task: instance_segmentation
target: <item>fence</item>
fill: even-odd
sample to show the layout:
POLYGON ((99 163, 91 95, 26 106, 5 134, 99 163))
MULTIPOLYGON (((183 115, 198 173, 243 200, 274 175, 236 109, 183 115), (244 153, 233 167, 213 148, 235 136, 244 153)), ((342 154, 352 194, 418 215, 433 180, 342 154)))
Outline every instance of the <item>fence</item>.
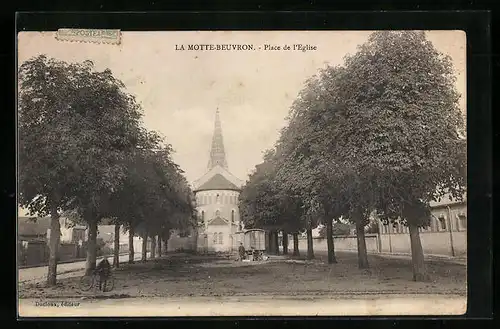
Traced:
MULTIPOLYGON (((20 266, 37 266, 47 264, 49 260, 50 250, 45 241, 18 241, 18 262, 20 266)), ((81 255, 85 255, 85 251, 80 249, 77 244, 71 243, 63 243, 59 245, 58 254, 58 261, 66 261, 76 259, 81 255)))

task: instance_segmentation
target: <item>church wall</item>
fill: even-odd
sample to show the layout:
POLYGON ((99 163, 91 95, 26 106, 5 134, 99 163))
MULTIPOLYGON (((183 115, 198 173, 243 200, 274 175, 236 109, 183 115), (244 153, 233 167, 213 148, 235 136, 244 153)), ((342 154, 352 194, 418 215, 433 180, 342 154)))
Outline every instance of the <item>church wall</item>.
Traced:
POLYGON ((212 251, 219 252, 234 250, 234 235, 237 230, 240 219, 238 207, 238 202, 239 192, 228 190, 211 190, 209 191, 201 191, 196 193, 196 203, 199 216, 204 218, 205 229, 201 231, 198 240, 198 251, 212 251), (211 220, 215 218, 218 214, 222 218, 228 221, 228 225, 208 225, 211 220), (234 215, 234 225, 230 225, 231 220, 234 215), (220 233, 222 233, 222 243, 220 243, 220 233), (215 239, 214 233, 217 234, 217 239, 215 239))
POLYGON ((238 200, 239 192, 226 190, 211 190, 209 191, 201 191, 196 193, 196 202, 198 214, 201 218, 203 215, 203 220, 206 226, 210 220, 216 217, 217 211, 219 212, 219 216, 229 221, 234 217, 234 223, 238 224, 240 219, 238 205, 238 200))

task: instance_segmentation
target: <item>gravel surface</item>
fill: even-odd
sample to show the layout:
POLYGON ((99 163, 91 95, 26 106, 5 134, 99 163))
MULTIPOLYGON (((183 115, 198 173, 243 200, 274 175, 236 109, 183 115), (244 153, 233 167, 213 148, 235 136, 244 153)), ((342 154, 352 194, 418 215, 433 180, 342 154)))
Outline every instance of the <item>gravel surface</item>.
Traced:
POLYGON ((370 270, 358 270, 356 254, 337 252, 338 264, 326 265, 321 257, 313 261, 293 260, 282 257, 275 257, 263 262, 239 262, 226 257, 174 254, 144 263, 124 264, 114 271, 115 279, 115 290, 105 293, 96 291, 82 292, 79 288, 79 282, 82 272, 70 273, 68 278, 60 275, 57 286, 48 288, 43 282, 25 282, 19 284, 19 298, 118 298, 141 297, 246 296, 326 296, 343 295, 347 296, 389 294, 407 294, 466 295, 466 266, 445 262, 434 261, 427 264, 432 279, 428 282, 412 282, 411 261, 404 259, 396 259, 377 256, 369 256, 370 270))

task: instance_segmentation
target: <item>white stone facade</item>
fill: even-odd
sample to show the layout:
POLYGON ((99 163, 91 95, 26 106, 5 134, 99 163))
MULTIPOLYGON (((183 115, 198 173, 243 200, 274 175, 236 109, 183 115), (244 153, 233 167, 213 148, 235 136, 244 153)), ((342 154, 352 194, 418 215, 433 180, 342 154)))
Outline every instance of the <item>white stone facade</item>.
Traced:
POLYGON ((234 250, 236 241, 234 236, 236 232, 242 229, 242 224, 240 220, 240 216, 238 206, 238 202, 239 192, 231 190, 207 190, 205 191, 200 191, 196 193, 196 202, 199 219, 201 226, 199 230, 200 235, 198 239, 198 249, 209 251, 224 252, 234 250))

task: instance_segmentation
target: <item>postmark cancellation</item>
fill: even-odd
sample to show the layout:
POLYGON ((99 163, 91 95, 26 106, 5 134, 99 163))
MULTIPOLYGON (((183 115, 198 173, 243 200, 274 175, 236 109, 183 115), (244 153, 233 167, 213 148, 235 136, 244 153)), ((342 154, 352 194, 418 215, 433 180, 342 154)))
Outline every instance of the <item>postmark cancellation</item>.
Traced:
POLYGON ((56 35, 56 39, 62 41, 84 42, 91 43, 118 44, 120 44, 121 40, 121 31, 117 29, 82 29, 66 28, 62 28, 57 31, 56 35))

